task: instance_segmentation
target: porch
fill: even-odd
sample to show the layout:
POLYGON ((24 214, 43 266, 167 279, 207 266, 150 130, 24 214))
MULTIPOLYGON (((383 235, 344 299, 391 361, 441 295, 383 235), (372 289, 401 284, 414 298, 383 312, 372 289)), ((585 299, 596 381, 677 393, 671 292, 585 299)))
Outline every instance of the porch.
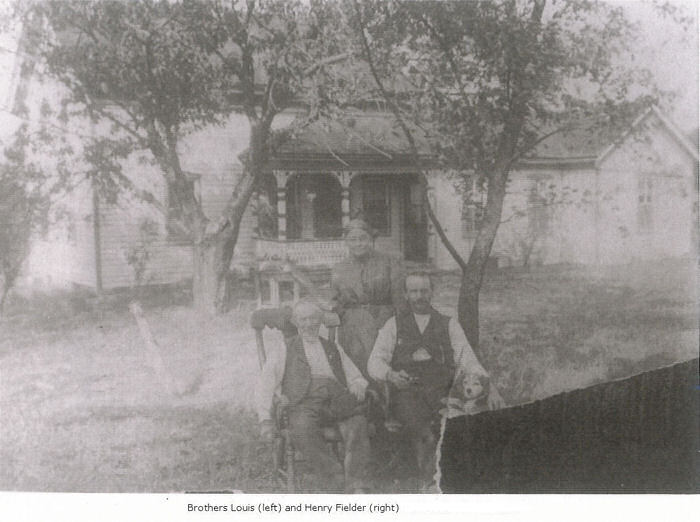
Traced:
POLYGON ((375 249, 408 261, 430 263, 428 243, 430 232, 424 202, 424 193, 427 185, 416 172, 384 171, 288 171, 274 170, 262 180, 254 200, 257 223, 255 250, 259 304, 277 306, 282 303, 297 299, 303 295, 303 288, 293 275, 280 268, 289 263, 300 268, 313 279, 317 287, 329 283, 331 267, 348 255, 343 239, 343 230, 352 218, 362 216, 376 232, 375 249))

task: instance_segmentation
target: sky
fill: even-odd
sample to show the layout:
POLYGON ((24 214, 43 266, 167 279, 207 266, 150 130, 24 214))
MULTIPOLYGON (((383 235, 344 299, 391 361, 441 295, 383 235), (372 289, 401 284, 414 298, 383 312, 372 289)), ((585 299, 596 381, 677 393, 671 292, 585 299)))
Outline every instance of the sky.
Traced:
POLYGON ((699 0, 673 0, 669 3, 681 8, 694 20, 690 27, 685 32, 672 20, 663 18, 657 10, 653 8, 651 1, 630 0, 618 1, 614 4, 622 6, 629 15, 630 19, 639 24, 643 42, 635 58, 652 71, 659 87, 679 92, 679 97, 674 104, 670 117, 684 132, 698 127, 698 12, 699 0))

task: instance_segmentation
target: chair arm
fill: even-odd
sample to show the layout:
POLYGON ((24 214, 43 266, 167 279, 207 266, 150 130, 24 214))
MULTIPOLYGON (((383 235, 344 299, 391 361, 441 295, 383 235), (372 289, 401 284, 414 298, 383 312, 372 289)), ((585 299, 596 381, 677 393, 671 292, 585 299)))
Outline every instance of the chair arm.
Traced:
POLYGON ((257 330, 261 330, 267 327, 284 331, 289 328, 290 323, 291 323, 292 311, 290 307, 280 307, 282 308, 259 309, 254 311, 251 315, 250 321, 251 327, 257 330))
POLYGON ((382 405, 382 401, 381 396, 377 391, 368 387, 366 391, 366 395, 368 403, 373 404, 382 405))

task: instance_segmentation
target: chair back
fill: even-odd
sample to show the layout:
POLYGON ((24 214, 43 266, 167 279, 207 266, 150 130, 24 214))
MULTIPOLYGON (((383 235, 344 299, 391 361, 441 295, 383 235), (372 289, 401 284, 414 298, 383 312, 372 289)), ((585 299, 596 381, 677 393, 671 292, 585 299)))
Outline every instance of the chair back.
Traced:
MULTIPOLYGON (((283 335, 286 338, 296 335, 296 328, 292 321, 292 308, 288 306, 277 308, 268 308, 255 310, 251 315, 250 323, 255 332, 258 362, 261 369, 266 361, 266 352, 264 344, 263 331, 265 327, 279 330, 283 335)), ((340 324, 340 319, 338 315, 332 312, 324 312, 323 323, 328 331, 328 339, 335 342, 337 328, 340 324)))

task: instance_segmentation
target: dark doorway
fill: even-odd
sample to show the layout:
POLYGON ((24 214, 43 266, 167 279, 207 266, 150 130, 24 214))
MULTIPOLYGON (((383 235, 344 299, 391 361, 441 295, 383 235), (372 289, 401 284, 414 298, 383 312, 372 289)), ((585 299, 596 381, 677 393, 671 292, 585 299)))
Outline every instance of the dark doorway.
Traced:
POLYGON ((424 186, 414 178, 404 184, 403 202, 404 214, 403 238, 404 258, 409 261, 422 262, 427 262, 428 258, 428 252, 427 215, 424 202, 424 186))

